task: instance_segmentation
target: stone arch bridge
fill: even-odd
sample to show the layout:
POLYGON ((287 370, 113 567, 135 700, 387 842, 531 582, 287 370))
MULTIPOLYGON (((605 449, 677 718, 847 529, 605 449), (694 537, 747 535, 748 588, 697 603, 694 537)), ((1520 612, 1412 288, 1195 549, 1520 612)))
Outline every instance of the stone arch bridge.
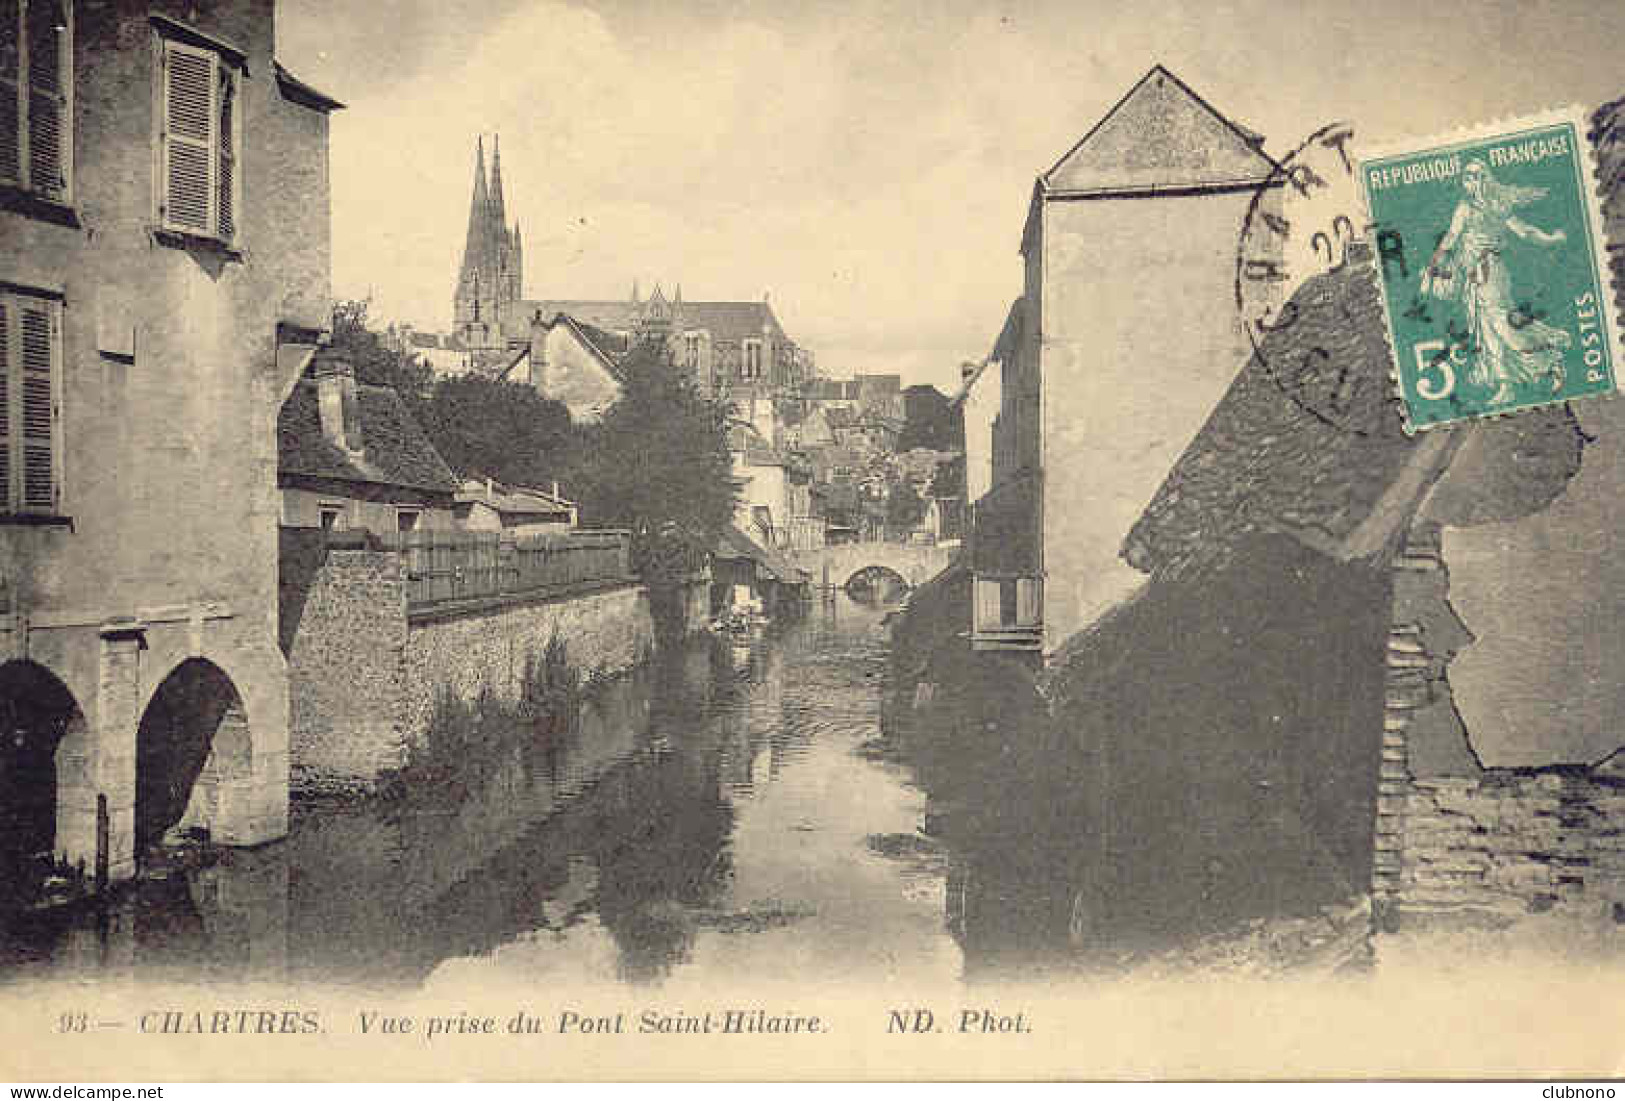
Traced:
POLYGON ((797 566, 807 571, 814 586, 845 587, 852 578, 864 570, 876 568, 893 572, 912 589, 931 579, 949 564, 957 547, 939 545, 889 542, 858 542, 832 545, 818 548, 785 552, 797 566))

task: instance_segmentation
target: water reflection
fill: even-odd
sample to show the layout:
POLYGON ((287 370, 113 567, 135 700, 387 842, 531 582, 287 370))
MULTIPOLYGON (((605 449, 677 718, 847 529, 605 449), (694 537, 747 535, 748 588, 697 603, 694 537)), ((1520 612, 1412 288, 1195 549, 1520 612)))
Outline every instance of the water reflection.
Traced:
POLYGON ((299 805, 287 840, 260 850, 191 854, 97 909, 16 917, 0 939, 0 983, 42 982, 128 974, 170 980, 246 977, 395 989, 469 980, 658 984, 678 975, 710 986, 800 976, 869 990, 1098 970, 1193 944, 1259 918, 1310 915, 1328 898, 1292 856, 1304 831, 1290 822, 1192 817, 1208 806, 1248 813, 1247 801, 1188 800, 1174 817, 1167 803, 1110 790, 1108 760, 1048 715, 1026 667, 981 661, 932 672, 938 698, 922 707, 912 682, 888 688, 887 610, 839 599, 767 638, 703 640, 590 694, 564 724, 488 742, 453 773, 393 801, 299 805))
POLYGON ((942 868, 923 876, 919 867, 867 847, 871 833, 914 832, 925 803, 906 771, 854 752, 875 734, 886 650, 879 612, 841 600, 841 607, 746 645, 704 640, 592 693, 559 728, 489 742, 455 772, 391 801, 298 805, 289 838, 262 850, 198 854, 126 889, 102 909, 13 919, 3 939, 0 981, 28 982, 120 973, 175 980, 222 976, 407 988, 468 971, 644 984, 681 972, 707 979, 782 973, 787 962, 863 980, 883 959, 941 979, 957 975, 960 959, 943 927, 942 868))

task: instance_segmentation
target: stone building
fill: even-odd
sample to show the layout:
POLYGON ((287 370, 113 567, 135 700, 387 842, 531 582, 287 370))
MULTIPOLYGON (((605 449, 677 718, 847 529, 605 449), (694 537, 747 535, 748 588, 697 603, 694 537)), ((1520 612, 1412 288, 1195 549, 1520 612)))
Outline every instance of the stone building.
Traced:
POLYGON ((525 300, 511 303, 503 316, 510 341, 528 340, 531 325, 537 318, 550 320, 562 314, 595 330, 610 334, 626 348, 640 339, 657 338, 667 342, 673 362, 692 378, 703 394, 737 401, 792 393, 815 374, 812 354, 795 343, 784 330, 765 295, 761 301, 685 301, 680 285, 669 300, 658 286, 644 299, 635 284, 628 300, 525 300))
POLYGON ((619 363, 629 350, 629 338, 599 329, 562 312, 545 319, 539 313, 531 319, 527 342, 503 364, 497 377, 531 386, 544 396, 563 403, 576 421, 597 421, 619 397, 624 383, 619 363))
POLYGON ((454 296, 454 325, 452 337, 474 366, 489 366, 501 360, 509 347, 503 325, 512 305, 523 296, 523 250, 519 225, 507 226, 499 143, 494 139, 489 186, 487 180, 482 138, 477 141, 475 174, 463 255, 454 296))
MULTIPOLYGON (((115 879, 131 876, 141 853, 176 827, 204 829, 218 842, 255 845, 284 835, 287 821, 288 677, 277 639, 278 519, 276 416, 329 324, 328 113, 341 105, 292 76, 275 59, 273 0, 157 1, 139 6, 27 0, 0 5, 0 82, 24 109, 0 116, 0 399, 10 404, 0 448, 0 706, 12 724, 0 765, 5 862, 37 868, 36 853, 115 879)), ((16 887, 28 870, 12 866, 0 878, 16 887)))
POLYGON ((1157 65, 1034 185, 1020 247, 1025 266, 1024 289, 990 358, 1000 364, 1000 411, 994 432, 992 487, 976 506, 973 631, 979 647, 1050 652, 1133 590, 1139 579, 1116 557, 1120 540, 1228 384, 1250 346, 1233 301, 1238 233, 1255 194, 1278 194, 1278 166, 1261 150, 1262 139, 1228 120, 1166 69, 1157 65))
POLYGON ((556 533, 575 529, 578 523, 577 503, 561 498, 556 482, 550 491, 534 487, 505 485, 487 477, 464 480, 457 492, 455 509, 458 526, 467 531, 506 532, 516 537, 556 533))

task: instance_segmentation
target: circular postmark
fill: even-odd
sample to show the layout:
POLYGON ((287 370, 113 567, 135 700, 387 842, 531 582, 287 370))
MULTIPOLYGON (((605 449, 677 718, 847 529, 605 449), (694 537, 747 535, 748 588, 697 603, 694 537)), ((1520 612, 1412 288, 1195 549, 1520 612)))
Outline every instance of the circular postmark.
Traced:
POLYGON ((1355 127, 1343 121, 1320 127, 1280 161, 1270 177, 1255 190, 1244 219, 1237 251, 1234 291, 1239 317, 1260 367, 1291 401, 1313 418, 1344 431, 1366 436, 1376 428, 1369 415, 1371 399, 1386 400, 1387 369, 1373 372, 1369 364, 1353 361, 1348 350, 1356 342, 1330 339, 1336 328, 1359 323, 1343 303, 1336 319, 1309 316, 1327 306, 1296 294, 1310 278, 1369 261, 1365 238, 1369 228, 1358 184, 1357 162, 1351 148, 1355 127))

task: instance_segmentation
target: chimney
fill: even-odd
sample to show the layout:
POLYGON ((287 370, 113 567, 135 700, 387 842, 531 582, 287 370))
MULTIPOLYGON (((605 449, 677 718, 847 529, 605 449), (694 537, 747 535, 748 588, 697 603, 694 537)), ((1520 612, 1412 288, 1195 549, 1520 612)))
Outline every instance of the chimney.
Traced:
POLYGON ((538 392, 545 395, 548 387, 547 336, 552 323, 543 321, 541 311, 537 310, 532 319, 530 328, 529 359, 530 383, 538 392))
POLYGON ((341 356, 323 351, 317 360, 314 371, 317 388, 320 421, 323 437, 353 458, 360 458, 364 451, 355 376, 352 364, 341 356))

